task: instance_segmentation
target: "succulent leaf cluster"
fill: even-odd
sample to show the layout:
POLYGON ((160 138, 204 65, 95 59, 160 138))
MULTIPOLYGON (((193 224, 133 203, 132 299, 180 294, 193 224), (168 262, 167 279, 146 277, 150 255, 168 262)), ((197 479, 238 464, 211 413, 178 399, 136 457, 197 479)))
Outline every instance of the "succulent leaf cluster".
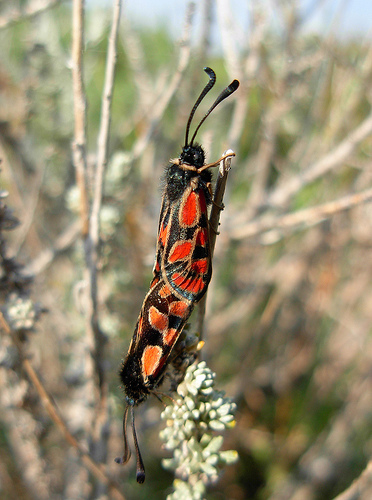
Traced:
POLYGON ((173 458, 163 460, 164 468, 175 471, 176 478, 173 484, 174 492, 167 497, 168 500, 192 499, 198 500, 203 499, 207 486, 216 482, 220 471, 224 465, 234 463, 238 457, 236 450, 221 451, 223 438, 219 433, 226 429, 234 426, 235 422, 234 416, 236 405, 223 391, 219 391, 214 388, 216 375, 207 366, 204 361, 189 367, 186 372, 184 380, 177 388, 178 395, 173 404, 166 407, 161 416, 167 425, 160 435, 165 448, 173 452, 173 458))

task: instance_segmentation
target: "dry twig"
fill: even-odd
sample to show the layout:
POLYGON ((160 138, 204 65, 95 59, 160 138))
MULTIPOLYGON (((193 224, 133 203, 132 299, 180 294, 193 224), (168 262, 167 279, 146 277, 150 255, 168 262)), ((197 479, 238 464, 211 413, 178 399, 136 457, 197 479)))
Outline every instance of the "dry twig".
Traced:
POLYGON ((103 367, 104 363, 104 347, 106 339, 100 328, 98 318, 98 301, 97 278, 99 262, 99 251, 100 229, 99 221, 102 203, 104 176, 108 158, 108 148, 115 69, 117 57, 117 42, 121 8, 121 0, 116 0, 113 9, 113 16, 109 40, 102 102, 100 126, 97 142, 97 162, 94 175, 94 184, 93 197, 89 223, 89 247, 86 254, 87 271, 89 287, 87 305, 87 317, 88 329, 94 336, 94 348, 93 353, 98 379, 99 396, 94 425, 94 434, 96 441, 99 441, 99 459, 103 458, 107 455, 108 433, 103 431, 108 421, 108 405, 107 398, 108 389, 103 367))
POLYGON ((277 231, 292 228, 301 224, 309 226, 316 224, 327 218, 341 211, 349 209, 353 207, 372 200, 372 187, 362 192, 344 196, 337 200, 283 215, 264 215, 243 226, 232 228, 230 235, 233 239, 241 239, 251 237, 272 230, 277 231))
MULTIPOLYGON (((213 202, 211 212, 209 219, 210 235, 209 239, 211 258, 213 261, 213 257, 216 240, 218 233, 220 214, 223 209, 223 199, 229 171, 231 168, 231 158, 236 155, 230 148, 222 154, 224 158, 220 163, 215 188, 213 202), (226 155, 231 155, 227 157, 226 155)), ((201 340, 203 333, 203 327, 205 314, 207 293, 205 294, 198 305, 197 320, 198 327, 197 328, 201 340)))
POLYGON ((74 165, 76 170, 76 178, 80 196, 80 211, 83 237, 86 237, 89 231, 89 211, 87 177, 86 142, 86 100, 83 77, 83 58, 82 58, 84 46, 84 0, 73 0, 73 7, 72 30, 72 71, 73 85, 74 107, 74 140, 72 145, 74 165))

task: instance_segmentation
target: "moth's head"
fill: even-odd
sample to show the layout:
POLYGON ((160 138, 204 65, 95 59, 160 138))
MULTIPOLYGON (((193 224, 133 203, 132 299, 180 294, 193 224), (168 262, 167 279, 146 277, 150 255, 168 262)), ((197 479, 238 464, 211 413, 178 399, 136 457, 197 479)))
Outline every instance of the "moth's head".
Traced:
POLYGON ((196 167, 198 169, 204 165, 205 161, 205 153, 203 149, 199 144, 196 143, 192 145, 187 145, 183 147, 180 157, 181 164, 183 163, 192 166, 196 167))

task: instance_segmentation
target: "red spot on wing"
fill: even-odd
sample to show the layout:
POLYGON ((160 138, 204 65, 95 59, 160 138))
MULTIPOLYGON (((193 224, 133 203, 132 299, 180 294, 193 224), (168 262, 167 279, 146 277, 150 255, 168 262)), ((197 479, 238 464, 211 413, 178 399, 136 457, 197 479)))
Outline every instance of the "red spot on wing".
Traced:
POLYGON ((168 328, 168 316, 160 312, 156 307, 152 306, 150 306, 149 311, 149 322, 151 326, 160 332, 162 332, 166 329, 168 328))
POLYGON ((166 333, 163 338, 165 344, 170 345, 172 345, 176 340, 180 332, 177 330, 173 328, 170 328, 166 333))
POLYGON ((151 282, 150 286, 150 290, 159 282, 160 278, 157 276, 156 278, 155 276, 151 282))
POLYGON ((171 292, 168 286, 166 285, 164 285, 159 291, 159 295, 160 297, 165 298, 171 294, 171 292))
POLYGON ((193 245, 191 241, 186 241, 184 242, 180 241, 175 244, 172 249, 168 259, 170 263, 171 262, 174 262, 179 260, 183 260, 189 256, 193 248, 193 245))
POLYGON ((207 272, 208 268, 208 263, 206 259, 200 259, 202 260, 197 260, 193 262, 191 266, 192 270, 196 272, 198 274, 204 274, 207 272))
POLYGON ((175 273, 172 275, 172 279, 177 286, 182 289, 191 293, 197 294, 198 293, 205 287, 205 283, 203 282, 202 278, 189 278, 185 279, 183 275, 179 273, 175 273))
POLYGON ((155 371, 158 367, 162 354, 162 349, 158 346, 147 346, 144 350, 142 358, 142 369, 144 377, 146 377, 150 375, 154 375, 155 371))
POLYGON ((168 359, 168 357, 169 356, 165 355, 161 357, 157 367, 156 368, 152 375, 154 378, 158 377, 159 373, 163 367, 166 363, 168 359))
POLYGON ((202 228, 204 229, 200 229, 197 233, 196 240, 196 245, 199 246, 205 246, 208 240, 207 228, 206 230, 206 228, 202 228))
POLYGON ((142 335, 143 321, 143 319, 142 314, 140 318, 139 317, 138 326, 138 334, 141 335, 142 335))
POLYGON ((166 225, 163 223, 162 223, 159 231, 159 235, 158 238, 160 242, 161 242, 163 246, 165 246, 167 235, 167 225, 166 225))
POLYGON ((189 307, 187 303, 181 301, 178 301, 171 303, 169 309, 169 314, 172 315, 180 317, 184 317, 184 316, 187 312, 189 307))
POLYGON ((182 207, 181 211, 180 216, 181 225, 188 226, 193 226, 196 222, 199 215, 198 204, 199 206, 199 195, 192 191, 191 191, 182 207))

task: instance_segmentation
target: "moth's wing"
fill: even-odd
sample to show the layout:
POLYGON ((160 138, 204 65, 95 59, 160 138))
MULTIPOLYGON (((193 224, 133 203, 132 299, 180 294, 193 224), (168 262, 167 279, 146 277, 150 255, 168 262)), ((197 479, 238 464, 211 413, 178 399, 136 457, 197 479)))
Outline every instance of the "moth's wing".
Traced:
POLYGON ((178 295, 193 302, 198 302, 206 291, 211 277, 211 264, 207 207, 205 189, 201 187, 194 190, 190 184, 184 192, 181 198, 171 205, 163 238, 164 246, 160 268, 163 278, 178 295))
POLYGON ((141 374, 144 385, 150 387, 157 384, 161 375, 165 368, 171 351, 190 315, 193 308, 193 303, 189 301, 181 300, 175 295, 167 284, 162 280, 160 280, 148 293, 145 298, 130 349, 129 354, 135 353, 136 357, 141 360, 141 374))
POLYGON ((154 278, 151 284, 152 286, 155 280, 155 282, 159 281, 161 274, 161 265, 163 257, 165 244, 165 240, 168 228, 169 221, 170 215, 170 203, 166 193, 164 193, 161 207, 158 228, 157 240, 155 262, 154 261, 153 274, 154 278))

